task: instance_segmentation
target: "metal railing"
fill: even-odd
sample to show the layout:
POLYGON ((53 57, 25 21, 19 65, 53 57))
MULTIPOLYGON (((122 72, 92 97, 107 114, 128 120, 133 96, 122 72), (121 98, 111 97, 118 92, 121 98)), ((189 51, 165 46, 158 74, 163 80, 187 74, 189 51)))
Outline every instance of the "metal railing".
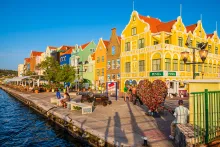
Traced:
POLYGON ((193 111, 190 121, 191 124, 193 124, 194 130, 194 138, 196 143, 203 144, 203 143, 207 144, 220 137, 220 91, 208 91, 208 89, 205 89, 204 92, 193 92, 191 93, 192 99, 190 104, 193 111))

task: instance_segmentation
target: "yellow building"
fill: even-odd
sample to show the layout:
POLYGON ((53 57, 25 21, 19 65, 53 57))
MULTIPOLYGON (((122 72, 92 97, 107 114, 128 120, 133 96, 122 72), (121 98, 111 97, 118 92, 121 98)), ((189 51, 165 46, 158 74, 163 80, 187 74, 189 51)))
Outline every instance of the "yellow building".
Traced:
POLYGON ((100 84, 105 84, 107 79, 106 73, 107 61, 107 46, 109 43, 109 41, 106 41, 101 38, 100 37, 98 44, 96 48, 95 55, 95 82, 96 88, 100 86, 102 85, 100 84))
MULTIPOLYGON (((189 26, 185 26, 182 21, 182 17, 177 17, 177 19, 167 22, 163 22, 157 18, 153 18, 149 16, 144 16, 140 15, 137 11, 133 11, 130 17, 129 23, 127 24, 122 33, 121 48, 121 89, 123 89, 125 83, 131 83, 136 84, 142 79, 146 78, 152 81, 156 79, 160 79, 166 81, 169 87, 168 88, 172 87, 181 86, 184 80, 189 80, 193 78, 192 65, 185 64, 181 58, 181 52, 185 51, 189 51, 190 55, 188 59, 189 62, 192 62, 192 50, 184 46, 188 36, 192 39, 192 46, 195 47, 199 43, 204 42, 208 42, 207 50, 209 50, 208 56, 204 64, 196 65, 196 79, 219 79, 220 67, 220 58, 219 51, 220 45, 218 36, 216 32, 207 35, 200 20, 195 24, 189 26), (173 85, 175 83, 170 81, 178 81, 178 85, 173 85)), ((196 54, 196 62, 202 62, 197 51, 196 54)))

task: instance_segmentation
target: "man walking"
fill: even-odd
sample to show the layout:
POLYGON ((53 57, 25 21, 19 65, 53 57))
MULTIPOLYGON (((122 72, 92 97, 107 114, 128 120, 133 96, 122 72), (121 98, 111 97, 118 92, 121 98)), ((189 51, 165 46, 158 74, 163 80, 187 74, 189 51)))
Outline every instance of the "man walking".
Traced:
POLYGON ((179 106, 177 107, 176 108, 174 114, 175 118, 176 117, 174 121, 172 122, 170 128, 171 126, 171 135, 169 135, 169 138, 173 140, 175 136, 176 123, 177 124, 185 124, 187 123, 187 119, 189 114, 189 110, 185 107, 183 105, 183 100, 179 100, 178 102, 179 106))

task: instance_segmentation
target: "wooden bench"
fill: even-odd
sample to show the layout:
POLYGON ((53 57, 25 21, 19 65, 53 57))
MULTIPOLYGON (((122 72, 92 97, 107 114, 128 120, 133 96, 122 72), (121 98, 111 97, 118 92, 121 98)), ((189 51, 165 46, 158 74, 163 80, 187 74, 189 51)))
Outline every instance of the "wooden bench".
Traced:
POLYGON ((78 108, 81 108, 82 110, 82 114, 85 114, 92 113, 92 106, 88 105, 82 103, 70 102, 71 104, 71 108, 69 109, 74 110, 78 110, 78 108))

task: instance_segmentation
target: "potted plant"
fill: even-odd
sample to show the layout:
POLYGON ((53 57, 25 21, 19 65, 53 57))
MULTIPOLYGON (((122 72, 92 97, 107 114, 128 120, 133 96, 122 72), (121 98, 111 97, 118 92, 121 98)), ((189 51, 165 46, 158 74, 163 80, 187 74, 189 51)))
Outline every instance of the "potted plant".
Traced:
POLYGON ((46 85, 46 92, 50 92, 51 86, 50 85, 46 85))
POLYGON ((53 83, 51 86, 52 90, 51 88, 52 92, 55 92, 55 85, 53 83))
POLYGON ((39 87, 35 86, 37 87, 34 87, 34 91, 35 93, 39 93, 39 87))

